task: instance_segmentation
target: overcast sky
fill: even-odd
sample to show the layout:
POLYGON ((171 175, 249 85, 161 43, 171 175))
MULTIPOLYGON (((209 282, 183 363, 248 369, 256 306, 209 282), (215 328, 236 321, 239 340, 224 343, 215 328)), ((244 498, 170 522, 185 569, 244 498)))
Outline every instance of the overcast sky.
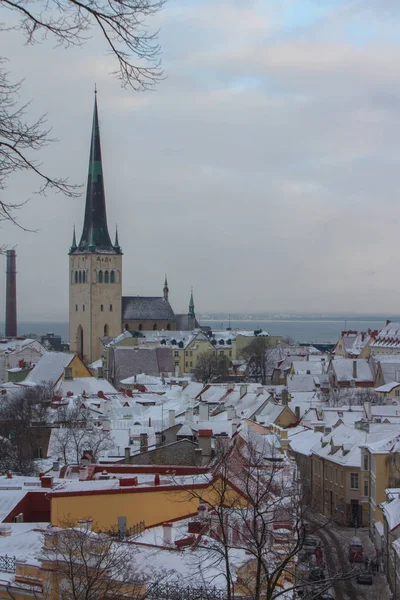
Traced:
MULTIPOLYGON (((399 249, 400 109, 400 18, 395 0, 170 0, 150 25, 159 28, 166 76, 155 91, 139 94, 124 90, 108 73, 114 68, 99 37, 79 49, 55 48, 49 43, 26 48, 19 33, 2 33, 2 52, 10 58, 8 67, 16 78, 25 78, 21 100, 33 99, 29 111, 36 117, 45 111, 58 141, 41 153, 43 168, 55 176, 68 176, 71 182, 86 183, 93 103, 93 87, 97 82, 109 229, 113 237, 116 222, 124 254, 123 291, 126 295, 161 295, 165 271, 169 279, 171 303, 176 312, 186 311, 192 284, 195 291, 196 311, 336 311, 398 313, 400 305, 399 249)), ((51 193, 46 199, 30 194, 39 184, 30 177, 11 177, 5 195, 13 201, 31 200, 18 214, 23 225, 39 231, 27 234, 7 223, 1 224, 0 242, 17 246, 19 320, 68 320, 68 253, 74 222, 80 237, 85 197, 73 201, 51 193)), ((0 298, 5 299, 5 276, 1 277, 0 298)), ((9 13, 2 12, 0 21, 9 19, 9 13)), ((5 260, 0 257, 1 270, 5 272, 5 260)))

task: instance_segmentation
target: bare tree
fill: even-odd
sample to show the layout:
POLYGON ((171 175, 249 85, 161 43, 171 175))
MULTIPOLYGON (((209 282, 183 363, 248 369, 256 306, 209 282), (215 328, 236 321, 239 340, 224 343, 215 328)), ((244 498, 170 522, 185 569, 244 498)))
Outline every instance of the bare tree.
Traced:
POLYGON ((9 457, 9 466, 3 465, 4 469, 29 474, 34 471, 33 459, 41 457, 48 442, 50 431, 48 427, 49 417, 49 400, 52 394, 52 385, 44 384, 30 388, 22 388, 18 396, 3 399, 0 405, 0 435, 11 443, 11 447, 2 459, 9 457))
POLYGON ((227 378, 229 373, 229 359, 225 356, 218 356, 216 351, 206 351, 198 355, 196 366, 194 370, 194 375, 195 379, 203 383, 207 383, 218 380, 227 378))
POLYGON ((239 356, 247 362, 247 376, 250 380, 261 383, 263 385, 267 384, 271 376, 274 364, 273 349, 268 337, 264 336, 257 336, 246 346, 242 350, 239 356))
POLYGON ((267 441, 260 436, 245 440, 239 435, 231 449, 221 449, 210 491, 207 495, 192 489, 188 490, 189 496, 197 498, 203 507, 198 515, 201 538, 197 545, 207 550, 207 560, 197 566, 205 584, 211 584, 217 569, 226 582, 225 597, 230 600, 237 594, 256 600, 273 600, 282 596, 297 595, 309 600, 319 597, 337 582, 354 577, 358 570, 350 567, 340 571, 331 567, 328 572, 322 562, 322 552, 314 550, 320 547, 317 537, 318 531, 326 526, 326 521, 313 527, 314 537, 308 534, 308 520, 312 515, 310 507, 303 504, 301 483, 294 463, 277 450, 272 438, 267 441), (238 567, 238 557, 241 557, 242 564, 238 567))
POLYGON ((384 404, 384 400, 383 396, 379 394, 372 388, 331 388, 329 394, 329 404, 332 406, 363 406, 365 402, 369 402, 375 405, 380 405, 384 404))
MULTIPOLYGON (((161 10, 165 0, 26 0, 22 2, 15 0, 0 0, 4 15, 8 9, 11 16, 19 19, 16 25, 0 24, 0 31, 20 30, 27 44, 33 45, 47 38, 64 47, 83 46, 95 30, 101 33, 107 50, 116 61, 114 73, 124 86, 140 92, 152 87, 164 76, 160 67, 160 49, 157 39, 157 32, 150 34, 145 24, 146 19, 161 10)), ((40 164, 33 159, 32 155, 54 140, 50 136, 45 114, 32 122, 26 120, 26 104, 19 104, 21 81, 13 81, 4 67, 5 58, 0 58, 0 192, 4 192, 0 200, 0 220, 9 220, 16 223, 15 210, 23 205, 12 200, 4 194, 7 179, 11 173, 29 171, 35 174, 40 182, 38 193, 45 193, 49 190, 61 192, 71 197, 79 196, 81 192, 79 187, 69 184, 67 179, 54 177, 43 170, 40 164)))
POLYGON ((63 600, 97 600, 101 598, 118 598, 127 597, 137 599, 144 599, 149 593, 156 581, 161 580, 166 577, 166 572, 154 574, 150 577, 145 575, 138 559, 138 554, 134 546, 127 543, 116 541, 113 537, 106 534, 92 531, 92 519, 85 519, 76 523, 67 519, 57 528, 53 528, 44 534, 45 541, 43 550, 47 561, 51 562, 53 575, 50 579, 46 597, 51 598, 57 597, 63 600))
POLYGON ((51 451, 64 460, 65 465, 72 461, 79 464, 83 454, 86 451, 90 453, 95 462, 101 452, 112 448, 113 444, 109 431, 104 430, 101 423, 93 420, 90 410, 85 406, 83 400, 75 399, 68 405, 58 409, 57 421, 59 428, 53 431, 53 437, 51 451))

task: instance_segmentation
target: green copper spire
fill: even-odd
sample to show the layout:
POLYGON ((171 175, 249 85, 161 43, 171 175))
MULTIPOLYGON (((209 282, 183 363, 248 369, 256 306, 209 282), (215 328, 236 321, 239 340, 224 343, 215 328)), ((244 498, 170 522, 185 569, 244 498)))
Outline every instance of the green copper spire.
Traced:
POLYGON ((76 252, 105 252, 114 253, 116 252, 111 242, 107 225, 106 209, 101 152, 100 135, 98 119, 97 100, 97 91, 95 91, 95 98, 93 120, 91 143, 89 165, 85 213, 82 236, 76 252))
POLYGON ((165 278, 163 291, 163 295, 164 299, 168 301, 169 290, 168 285, 167 278, 167 274, 165 274, 165 278))
POLYGON ((191 317, 195 318, 195 308, 193 296, 193 288, 191 288, 191 295, 190 299, 188 316, 191 317))

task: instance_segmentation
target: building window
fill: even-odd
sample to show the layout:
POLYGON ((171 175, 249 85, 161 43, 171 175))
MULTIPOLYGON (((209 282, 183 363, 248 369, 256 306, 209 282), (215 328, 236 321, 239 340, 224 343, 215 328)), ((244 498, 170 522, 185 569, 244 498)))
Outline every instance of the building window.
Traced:
POLYGON ((78 312, 78 306, 76 303, 76 312, 78 312))
POLYGON ((368 471, 369 469, 369 457, 367 453, 366 452, 363 456, 363 467, 365 471, 368 471))
POLYGON ((113 307, 111 303, 109 307, 110 312, 114 311, 113 310, 113 307))
POLYGON ((359 488, 359 474, 357 473, 350 473, 350 488, 358 490, 359 488))
POLYGON ((129 325, 127 322, 125 325, 125 330, 128 331, 129 331, 129 325))
POLYGON ((340 472, 340 484, 342 488, 344 484, 344 473, 342 469, 340 472))
POLYGON ((143 327, 142 324, 139 324, 138 329, 138 331, 142 331, 143 327))
POLYGON ((332 482, 332 468, 330 465, 329 470, 329 481, 332 482))
POLYGON ((192 361, 190 361, 190 367, 194 366, 193 365, 192 361))
POLYGON ((82 283, 82 273, 83 272, 79 271, 79 283, 82 283))
POLYGON ((101 304, 100 309, 102 313, 104 309, 104 306, 101 304))
POLYGON ((85 312, 85 305, 83 305, 82 308, 83 312, 85 312))
POLYGON ((169 331, 171 330, 171 327, 169 323, 168 323, 166 328, 168 332, 169 331))
POLYGON ((190 351, 190 357, 192 357, 192 351, 190 351))
POLYGON ((174 354, 175 357, 178 358, 179 358, 179 351, 175 351, 174 354))
POLYGON ((103 283, 103 272, 104 271, 100 270, 98 272, 98 283, 103 283))
POLYGON ((104 283, 108 284, 109 282, 109 272, 106 270, 104 273, 104 283))
POLYGON ((189 352, 187 351, 185 351, 185 356, 188 357, 189 356, 189 352))
POLYGON ((338 471, 336 467, 335 469, 335 483, 337 486, 338 482, 338 471))
POLYGON ((186 367, 188 367, 188 361, 186 361, 185 364, 186 367))
POLYGON ((78 281, 78 273, 79 272, 75 271, 75 282, 77 285, 78 281))
POLYGON ((395 390, 395 395, 396 397, 400 397, 400 390, 395 390))
POLYGON ((108 325, 106 325, 108 324, 104 325, 104 336, 108 336, 108 325))
POLYGON ((368 480, 364 480, 364 495, 365 497, 369 497, 369 485, 368 480))
POLYGON ((153 331, 156 331, 157 330, 157 326, 156 322, 153 326, 153 331))
POLYGON ((113 283, 111 284, 115 283, 115 273, 116 272, 112 271, 110 273, 110 283, 113 283))
POLYGON ((85 271, 82 271, 82 283, 85 283, 86 281, 86 275, 85 271))

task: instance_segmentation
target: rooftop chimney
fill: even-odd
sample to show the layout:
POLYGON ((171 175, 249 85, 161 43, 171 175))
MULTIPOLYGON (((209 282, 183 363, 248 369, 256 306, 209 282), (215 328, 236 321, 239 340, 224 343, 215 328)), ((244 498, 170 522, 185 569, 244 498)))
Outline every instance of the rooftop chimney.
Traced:
POLYGON ((148 434, 146 433, 140 433, 140 452, 147 452, 148 450, 148 434))
POLYGON ((353 378, 356 379, 357 379, 357 360, 353 360, 353 378))
POLYGON ((6 312, 5 333, 6 337, 17 337, 17 309, 16 286, 16 254, 15 250, 6 250, 6 312))

